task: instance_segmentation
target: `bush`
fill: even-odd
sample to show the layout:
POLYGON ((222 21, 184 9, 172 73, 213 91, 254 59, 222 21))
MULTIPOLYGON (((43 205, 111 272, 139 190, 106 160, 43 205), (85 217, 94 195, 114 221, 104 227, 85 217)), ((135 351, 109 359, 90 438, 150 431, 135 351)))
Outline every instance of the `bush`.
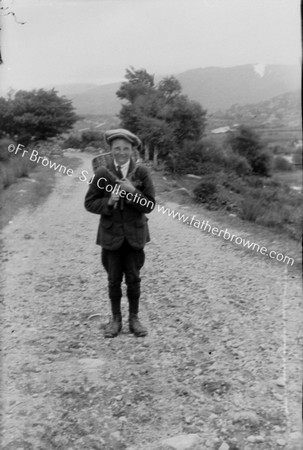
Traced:
POLYGON ((104 145, 104 135, 101 131, 87 130, 82 133, 80 138, 78 135, 72 134, 64 141, 63 148, 71 148, 80 149, 84 151, 86 147, 92 147, 95 149, 101 149, 104 145))
POLYGON ((93 145, 90 143, 94 142, 98 142, 98 146, 103 145, 104 145, 104 133, 99 131, 89 130, 85 130, 87 131, 83 131, 81 135, 81 140, 83 147, 85 147, 89 145, 93 145))
POLYGON ((21 157, 16 156, 15 158, 12 158, 8 161, 0 163, 0 189, 4 189, 14 183, 18 178, 23 177, 28 177, 31 163, 28 159, 24 159, 21 157))
POLYGON ((233 133, 228 136, 226 144, 231 146, 234 152, 239 155, 246 158, 251 166, 254 173, 263 176, 269 176, 270 174, 272 163, 272 157, 269 152, 264 150, 264 146, 259 137, 253 130, 248 127, 241 126, 237 131, 233 133))
POLYGON ((198 173, 199 171, 198 175, 203 175, 216 174, 220 172, 221 172, 222 169, 223 168, 212 162, 202 162, 204 163, 200 163, 198 173))
POLYGON ((99 149, 103 147, 104 145, 105 144, 101 141, 92 141, 88 143, 87 146, 88 147, 92 147, 96 149, 99 149))
POLYGON ((252 222, 256 222, 259 216, 260 217, 264 212, 264 207, 262 206, 261 205, 259 200, 254 198, 249 198, 245 197, 242 201, 240 206, 239 217, 244 220, 252 222))
POLYGON ((225 174, 224 178, 221 174, 220 185, 221 183, 224 188, 234 192, 237 193, 243 193, 246 185, 245 181, 240 177, 234 173, 229 173, 231 174, 225 174))
POLYGON ((190 173, 195 175, 199 175, 200 171, 200 166, 202 161, 200 151, 195 148, 191 148, 186 150, 184 148, 183 150, 179 149, 170 154, 166 161, 166 167, 168 171, 182 175, 183 174, 190 173))
POLYGON ((22 144, 27 145, 31 142, 39 140, 45 140, 52 137, 58 136, 70 130, 78 118, 75 113, 71 101, 63 96, 59 97, 54 89, 47 91, 43 89, 27 91, 20 90, 13 94, 9 95, 7 99, 3 98, 0 103, 0 114, 1 132, 7 133, 10 136, 16 136, 17 142, 22 144))
POLYGON ((213 177, 205 177, 195 188, 193 192, 197 201, 201 203, 206 203, 211 204, 215 201, 217 192, 218 192, 216 183, 213 179, 213 177))
POLYGON ((4 162, 9 160, 12 153, 11 154, 8 150, 8 147, 11 143, 12 144, 16 146, 15 142, 11 139, 7 138, 3 138, 1 139, 0 140, 0 162, 4 162))
POLYGON ((280 204, 276 204, 273 208, 269 209, 267 208, 262 215, 262 216, 259 217, 258 221, 264 226, 275 228, 282 229, 284 225, 288 222, 288 217, 289 219, 290 212, 286 205, 285 204, 282 208, 280 204))
POLYGON ((223 150, 212 138, 208 137, 208 138, 201 139, 198 145, 199 145, 200 151, 202 156, 202 160, 205 162, 213 163, 215 165, 220 167, 224 166, 225 162, 225 159, 223 150))
POLYGON ((246 177, 245 180, 246 185, 249 187, 257 189, 259 188, 263 188, 264 184, 264 183, 263 179, 255 175, 251 175, 253 176, 246 177))
POLYGON ((277 156, 274 160, 274 170, 281 171, 291 171, 293 170, 293 166, 287 159, 282 156, 277 156))
POLYGON ((261 176, 266 176, 266 177, 270 176, 272 167, 272 158, 270 154, 264 151, 257 154, 251 159, 251 165, 254 173, 255 173, 261 176))
POLYGON ((220 171, 224 164, 224 158, 222 150, 211 141, 206 139, 198 142, 185 141, 183 148, 176 149, 170 153, 169 157, 166 161, 166 167, 169 171, 180 174, 186 174, 190 173, 196 175, 202 175, 220 171))
POLYGON ((71 148, 76 149, 80 149, 82 145, 82 141, 78 136, 74 135, 70 135, 64 142, 62 146, 63 149, 71 148))
POLYGON ((248 175, 252 172, 252 168, 248 161, 245 157, 235 154, 231 154, 226 161, 226 165, 227 169, 234 172, 239 176, 248 175))

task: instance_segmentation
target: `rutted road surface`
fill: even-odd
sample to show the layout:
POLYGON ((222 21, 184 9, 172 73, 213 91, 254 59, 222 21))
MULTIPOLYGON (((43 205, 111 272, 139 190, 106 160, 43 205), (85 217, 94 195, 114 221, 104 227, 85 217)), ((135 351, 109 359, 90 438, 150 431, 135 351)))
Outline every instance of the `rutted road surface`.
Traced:
POLYGON ((149 330, 147 338, 136 338, 127 330, 127 302, 123 300, 124 330, 116 339, 104 339, 102 328, 107 321, 109 309, 106 278, 100 262, 100 248, 95 245, 98 217, 85 211, 83 205, 87 184, 79 181, 80 170, 89 167, 91 157, 83 155, 83 164, 74 178, 58 175, 56 187, 45 203, 34 212, 22 210, 4 230, 2 327, 2 450, 90 450, 94 449, 115 450, 206 449, 223 450, 276 449, 299 450, 301 446, 301 353, 300 349, 301 287, 299 275, 287 272, 287 265, 254 256, 221 240, 155 211, 148 217, 152 239, 146 248, 146 263, 142 272, 142 295, 140 315, 149 330), (96 312, 102 315, 90 319, 96 312))

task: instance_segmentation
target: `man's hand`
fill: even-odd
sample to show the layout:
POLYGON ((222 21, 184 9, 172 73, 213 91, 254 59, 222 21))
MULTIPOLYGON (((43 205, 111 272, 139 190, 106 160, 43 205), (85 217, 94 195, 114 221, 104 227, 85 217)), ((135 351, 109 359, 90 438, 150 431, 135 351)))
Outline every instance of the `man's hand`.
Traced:
POLYGON ((108 205, 112 206, 112 205, 116 204, 119 200, 119 194, 112 192, 110 197, 108 201, 108 205))
POLYGON ((134 193, 136 190, 135 186, 133 185, 129 179, 125 178, 118 180, 117 178, 116 182, 120 184, 121 189, 127 192, 134 193))

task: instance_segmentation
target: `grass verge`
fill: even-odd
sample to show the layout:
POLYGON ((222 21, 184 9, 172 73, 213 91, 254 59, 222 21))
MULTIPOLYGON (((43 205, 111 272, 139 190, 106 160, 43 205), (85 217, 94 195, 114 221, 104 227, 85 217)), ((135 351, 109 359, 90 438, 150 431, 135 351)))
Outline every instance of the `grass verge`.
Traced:
MULTIPOLYGON (((199 186, 199 180, 190 178, 184 176, 173 179, 170 175, 163 176, 163 172, 153 171, 152 175, 157 194, 156 198, 158 202, 165 203, 168 207, 189 216, 194 216, 201 221, 207 219, 212 227, 216 226, 220 229, 227 229, 236 235, 242 236, 251 241, 266 247, 294 258, 295 262, 294 266, 288 266, 289 271, 297 270, 301 271, 302 257, 302 249, 300 240, 295 237, 294 232, 280 227, 265 225, 255 221, 250 221, 246 220, 239 215, 225 208, 209 208, 207 204, 203 203, 199 203, 194 199, 193 191, 198 184, 199 186)), ((235 244, 222 239, 222 244, 227 244, 233 246, 238 250, 248 252, 257 258, 266 258, 259 253, 242 248, 235 244)), ((295 226, 300 230, 300 223, 295 226)), ((217 237, 210 236, 210 238, 218 239, 217 237)), ((202 232, 197 230, 197 233, 202 232)))
MULTIPOLYGON (((14 173, 9 169, 10 161, 8 167, 7 176, 11 182, 4 188, 0 190, 0 230, 12 220, 14 215, 21 209, 25 207, 34 209, 47 199, 48 196, 52 191, 55 185, 56 170, 35 163, 27 165, 27 169, 22 173, 21 178, 16 178, 16 161, 12 161, 14 164, 14 173)), ((64 156, 56 158, 56 162, 66 166, 75 170, 81 163, 81 159, 76 157, 71 157, 64 156)))

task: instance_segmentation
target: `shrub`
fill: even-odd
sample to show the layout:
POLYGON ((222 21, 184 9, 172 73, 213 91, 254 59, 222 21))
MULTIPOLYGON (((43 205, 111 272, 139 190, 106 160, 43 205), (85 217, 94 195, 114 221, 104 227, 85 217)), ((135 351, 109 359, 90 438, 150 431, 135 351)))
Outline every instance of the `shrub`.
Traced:
POLYGON ((243 156, 242 156, 235 154, 231 154, 226 160, 225 164, 227 168, 228 169, 235 172, 237 175, 242 176, 248 175, 252 172, 252 168, 247 159, 243 156))
POLYGON ((105 144, 101 141, 92 141, 88 143, 87 146, 88 147, 94 147, 92 148, 98 149, 103 148, 101 147, 105 144))
POLYGON ((263 225, 268 227, 282 229, 284 224, 288 223, 289 213, 290 213, 288 209, 284 204, 283 206, 280 204, 276 204, 273 208, 267 209, 263 212, 262 216, 260 217, 259 218, 258 222, 263 225))
POLYGON ((293 166, 287 159, 282 156, 277 156, 274 160, 274 169, 278 171, 291 171, 293 170, 293 166))
POLYGON ((232 133, 228 136, 226 144, 230 146, 234 152, 247 159, 251 166, 254 173, 263 176, 269 176, 270 174, 272 163, 272 157, 269 152, 264 150, 264 145, 261 141, 258 135, 251 129, 249 127, 241 126, 236 131, 232 133))
POLYGON ((202 175, 220 171, 224 164, 224 156, 222 150, 211 141, 207 139, 196 142, 186 141, 182 148, 175 149, 169 156, 166 161, 166 166, 169 171, 181 174, 190 173, 196 175, 202 175))
POLYGON ((224 188, 234 192, 237 193, 243 193, 246 185, 242 177, 240 177, 234 173, 229 173, 231 174, 225 174, 224 178, 221 174, 220 185, 221 183, 224 188))
POLYGON ((89 130, 85 130, 87 131, 83 131, 81 136, 81 140, 83 147, 88 146, 86 145, 91 145, 92 142, 96 142, 101 143, 97 145, 100 146, 104 145, 104 133, 99 131, 89 130))
POLYGON ((245 178, 245 182, 247 185, 248 186, 254 188, 263 188, 264 184, 264 183, 263 179, 255 175, 253 175, 245 178))
POLYGON ((43 140, 60 135, 70 130, 78 118, 74 112, 74 108, 71 101, 63 96, 59 97, 54 89, 47 91, 43 89, 28 91, 19 90, 0 102, 0 115, 1 131, 6 133, 11 136, 16 136, 17 142, 26 145, 33 141, 43 140))
POLYGON ((217 185, 215 181, 214 182, 213 177, 205 177, 195 188, 193 192, 195 196, 196 200, 202 203, 207 203, 211 204, 215 201, 217 190, 217 185))
POLYGON ((76 149, 80 149, 82 145, 82 141, 78 136, 74 135, 70 135, 64 142, 62 146, 63 149, 72 148, 76 149))
POLYGON ((208 138, 201 139, 198 145, 199 147, 203 162, 207 162, 212 163, 217 166, 224 166, 225 162, 225 159, 223 150, 220 145, 217 144, 212 138, 208 137, 208 138))
POLYGON ((184 150, 179 149, 170 154, 170 155, 166 161, 166 167, 168 171, 176 173, 182 175, 182 174, 191 173, 199 176, 199 170, 201 162, 201 156, 200 152, 196 149, 191 148, 184 150))
POLYGON ((27 177, 29 173, 30 165, 30 161, 21 157, 16 156, 15 158, 12 158, 8 161, 0 163, 0 189, 4 189, 15 182, 18 178, 23 177, 27 177))
POLYGON ((13 169, 12 165, 0 163, 0 188, 1 190, 6 188, 11 184, 13 184, 16 180, 16 176, 13 169))
POLYGON ((212 162, 201 162, 198 167, 198 175, 206 175, 218 173, 222 170, 222 168, 216 164, 212 162))
POLYGON ((0 139, 0 162, 4 162, 9 160, 12 153, 11 154, 8 150, 8 146, 11 144, 16 145, 14 141, 11 139, 7 138, 4 138, 0 139))
POLYGON ((257 154, 251 159, 251 165, 254 173, 255 173, 261 176, 270 176, 271 171, 272 167, 272 158, 270 154, 264 151, 257 154))
POLYGON ((256 222, 259 216, 263 214, 264 212, 264 207, 262 206, 261 205, 259 200, 254 198, 249 198, 245 197, 242 201, 240 207, 239 215, 241 219, 252 222, 256 222))

